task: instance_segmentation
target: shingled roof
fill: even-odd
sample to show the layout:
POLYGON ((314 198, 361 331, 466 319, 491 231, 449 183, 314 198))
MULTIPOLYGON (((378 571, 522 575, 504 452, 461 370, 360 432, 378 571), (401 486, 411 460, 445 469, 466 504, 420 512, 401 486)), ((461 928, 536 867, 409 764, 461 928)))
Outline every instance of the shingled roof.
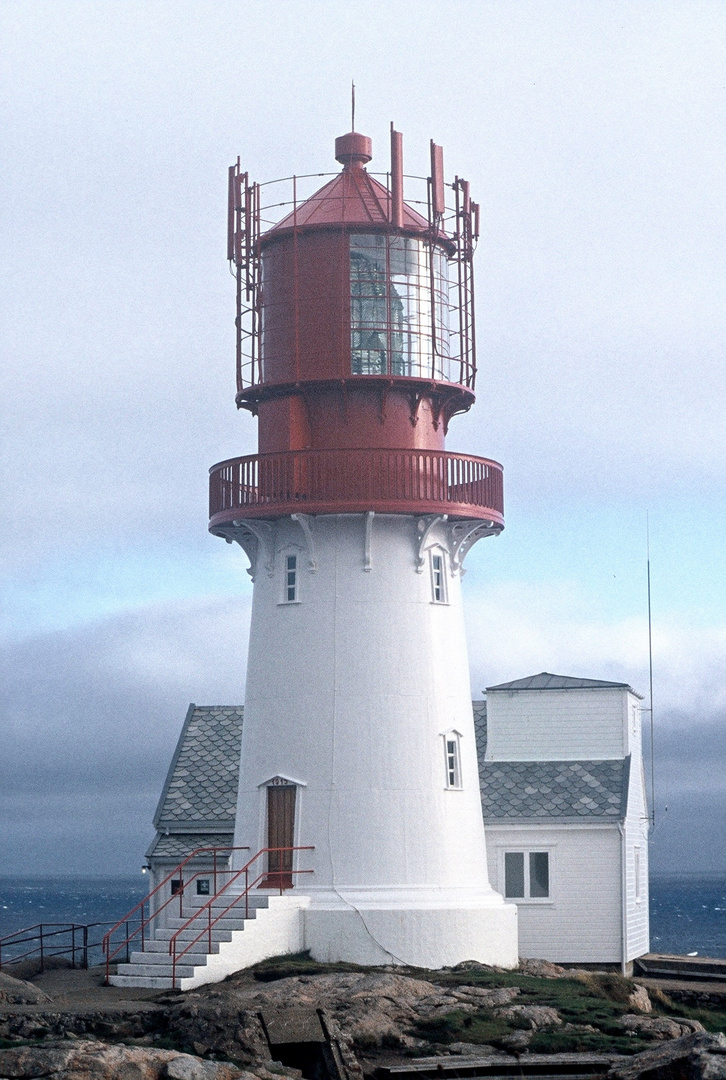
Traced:
POLYGON ((486 688, 487 692, 498 691, 523 690, 551 690, 619 688, 632 689, 628 684, 624 683, 564 676, 543 672, 536 675, 492 686, 486 688))
POLYGON ((482 809, 485 822, 541 821, 545 819, 573 820, 596 819, 616 822, 626 815, 630 759, 587 761, 484 761, 480 750, 479 763, 482 809))
POLYGON ((160 832, 181 833, 189 831, 223 833, 233 833, 237 798, 243 707, 199 706, 190 704, 154 818, 154 825, 160 832))
MULTIPOLYGON (((202 848, 224 848, 232 845, 232 832, 216 833, 186 833, 171 833, 167 835, 158 833, 146 853, 146 857, 161 861, 179 862, 188 856, 192 851, 202 848)), ((222 852, 224 858, 227 854, 222 852)))

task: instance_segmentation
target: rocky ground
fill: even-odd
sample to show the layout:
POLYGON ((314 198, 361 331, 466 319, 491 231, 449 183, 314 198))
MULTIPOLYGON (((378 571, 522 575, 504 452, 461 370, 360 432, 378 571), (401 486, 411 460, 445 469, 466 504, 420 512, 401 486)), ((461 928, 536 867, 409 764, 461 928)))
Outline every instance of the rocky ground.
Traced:
POLYGON ((514 1064, 522 1073, 547 1053, 555 1075, 565 1055, 590 1054, 588 1071, 610 1072, 613 1080, 699 1080, 726 1080, 726 1038, 716 1033, 726 1025, 726 1013, 677 1007, 661 990, 645 987, 616 975, 566 971, 543 961, 524 961, 517 973, 498 971, 472 962, 437 973, 395 969, 357 969, 350 965, 319 965, 300 957, 269 961, 217 984, 186 992, 125 991, 102 986, 102 972, 51 971, 26 982, 0 973, 0 1078, 50 1077, 54 1080, 160 1080, 166 1076, 178 1080, 281 1080, 361 1080, 404 1065, 423 1072, 434 1058, 440 1073, 447 1062, 479 1061, 481 1074, 503 1072, 514 1064))

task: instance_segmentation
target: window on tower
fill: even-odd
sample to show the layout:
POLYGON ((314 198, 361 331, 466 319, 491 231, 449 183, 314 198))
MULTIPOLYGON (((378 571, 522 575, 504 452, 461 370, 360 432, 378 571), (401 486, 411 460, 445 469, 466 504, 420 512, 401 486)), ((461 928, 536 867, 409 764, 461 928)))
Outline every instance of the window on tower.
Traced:
POLYGON ((286 554, 283 559, 283 569, 282 592, 281 603, 296 603, 299 599, 298 555, 294 554, 286 554))
POLYGON ((432 603, 447 604, 447 594, 445 570, 445 557, 442 551, 432 551, 430 555, 432 598, 432 603))
POLYGON ((449 331, 448 261, 444 252, 414 238, 372 233, 351 235, 350 240, 351 317, 351 371, 359 375, 389 375, 450 380, 449 331))
POLYGON ((446 787, 450 789, 462 789, 460 749, 460 735, 456 732, 449 732, 444 737, 446 779, 446 787))

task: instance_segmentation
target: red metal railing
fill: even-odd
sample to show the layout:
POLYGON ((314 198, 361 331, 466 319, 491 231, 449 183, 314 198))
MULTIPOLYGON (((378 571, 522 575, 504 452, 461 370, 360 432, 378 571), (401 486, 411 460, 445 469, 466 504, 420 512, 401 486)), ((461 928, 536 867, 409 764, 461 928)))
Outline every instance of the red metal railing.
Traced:
POLYGON ((263 856, 277 855, 278 866, 282 863, 282 855, 291 855, 299 851, 313 851, 315 846, 263 848, 243 867, 234 873, 222 888, 192 915, 176 932, 171 938, 169 944, 169 953, 172 957, 172 988, 176 988, 176 970, 178 961, 196 945, 206 934, 208 954, 212 952, 212 929, 228 912, 244 899, 245 905, 245 919, 249 919, 249 892, 256 886, 279 889, 280 896, 285 889, 292 888, 292 875, 313 873, 313 870, 285 869, 277 870, 266 868, 250 881, 250 867, 263 856), (212 919, 212 908, 215 901, 224 894, 231 885, 240 880, 244 875, 244 888, 225 908, 212 919), (206 923, 197 935, 185 947, 181 952, 177 952, 177 938, 206 913, 206 923), (276 878, 280 880, 275 884, 270 885, 276 878))
POLYGON ((275 517, 301 511, 312 513, 358 512, 368 510, 393 513, 446 513, 453 517, 488 518, 503 525, 503 480, 501 464, 487 459, 441 451, 419 450, 395 450, 341 449, 296 451, 248 456, 221 462, 210 469, 210 514, 213 524, 221 524, 237 517, 275 517))
POLYGON ((107 932, 102 941, 102 948, 105 955, 105 981, 108 986, 111 962, 124 948, 128 956, 128 946, 138 935, 142 952, 145 944, 146 929, 159 914, 178 898, 180 918, 182 914, 183 893, 197 878, 209 876, 210 870, 200 870, 184 881, 184 868, 191 860, 212 854, 213 867, 214 894, 217 894, 217 879, 219 873, 228 873, 218 868, 218 853, 229 853, 239 850, 249 851, 249 846, 237 847, 228 847, 208 847, 196 849, 192 852, 165 877, 158 885, 107 932), (125 923, 131 922, 133 916, 140 912, 139 926, 112 950, 112 935, 125 923), (163 888, 166 884, 173 880, 180 882, 177 891, 173 893, 152 912, 151 901, 163 888), (145 916, 144 909, 148 903, 150 913, 145 916))

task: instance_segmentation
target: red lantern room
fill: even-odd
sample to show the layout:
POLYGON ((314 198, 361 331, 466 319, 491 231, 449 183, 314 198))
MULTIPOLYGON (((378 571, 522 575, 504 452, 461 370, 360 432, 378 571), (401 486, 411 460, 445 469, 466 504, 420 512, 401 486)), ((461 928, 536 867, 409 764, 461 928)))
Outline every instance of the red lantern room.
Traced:
POLYGON ((375 177, 366 168, 372 157, 371 139, 354 131, 337 139, 334 151, 343 169, 307 199, 299 194, 308 176, 263 185, 251 183, 238 164, 230 168, 228 254, 237 279, 237 404, 259 418, 259 454, 214 465, 211 471, 211 531, 221 531, 235 519, 281 517, 295 512, 440 514, 489 522, 493 532, 503 528, 502 469, 495 461, 445 452, 444 441, 451 417, 472 407, 476 372, 472 259, 478 234, 479 207, 471 201, 466 180, 444 184, 442 148, 431 143, 431 175, 427 178, 404 178, 401 134, 391 129, 391 172, 375 177), (414 206, 404 200, 404 181, 422 186, 414 206), (287 184, 287 194, 280 200, 279 184, 287 184))

